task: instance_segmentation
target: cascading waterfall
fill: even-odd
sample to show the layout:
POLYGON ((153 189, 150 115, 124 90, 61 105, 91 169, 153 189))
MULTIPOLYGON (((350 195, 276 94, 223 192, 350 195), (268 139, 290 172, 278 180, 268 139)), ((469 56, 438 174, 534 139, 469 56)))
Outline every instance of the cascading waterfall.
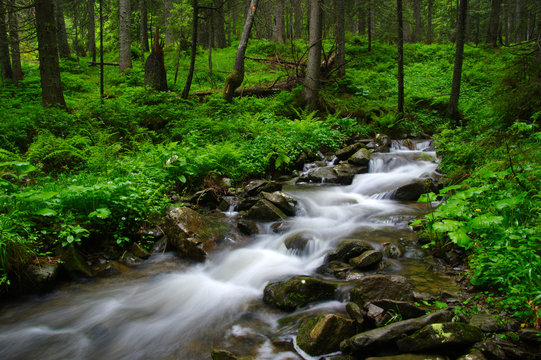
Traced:
MULTIPOLYGON (((11 359, 206 359, 215 345, 226 346, 237 339, 252 343, 250 351, 257 351, 257 358, 265 359, 296 358, 295 353, 274 351, 267 338, 276 330, 278 319, 284 315, 263 305, 261 301, 263 289, 269 281, 300 274, 312 274, 321 265, 326 254, 347 237, 364 236, 378 248, 391 236, 400 237, 409 232, 406 222, 423 211, 419 206, 388 200, 381 195, 419 178, 433 176, 437 166, 434 153, 423 151, 431 143, 417 142, 413 151, 406 148, 400 143, 394 142, 390 154, 374 154, 368 174, 357 175, 350 186, 292 185, 283 189, 299 201, 299 214, 287 221, 287 232, 275 235, 268 225, 264 233, 253 238, 249 245, 213 253, 204 264, 187 265, 170 254, 155 254, 140 267, 125 274, 81 284, 74 284, 48 295, 31 299, 19 304, 6 306, 0 316, 0 359, 11 359), (303 251, 288 250, 283 243, 286 238, 298 233, 309 234, 311 239, 303 251)), ((339 307, 344 305, 334 301, 320 306, 339 307)), ((401 271, 402 267, 396 264, 387 271, 401 271)))

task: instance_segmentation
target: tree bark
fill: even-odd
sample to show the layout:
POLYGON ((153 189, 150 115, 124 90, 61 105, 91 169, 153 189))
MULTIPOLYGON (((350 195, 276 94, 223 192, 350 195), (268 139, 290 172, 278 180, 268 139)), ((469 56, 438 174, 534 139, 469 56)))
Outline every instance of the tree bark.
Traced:
POLYGON ((132 68, 131 55, 131 45, 130 22, 130 0, 119 0, 119 68, 119 72, 122 73, 128 68, 132 68))
POLYGON ((294 36, 297 40, 298 39, 302 38, 302 32, 303 14, 302 1, 298 0, 294 2, 294 36))
POLYGON ((167 83, 166 72, 164 62, 164 54, 163 50, 164 44, 160 38, 158 29, 157 28, 153 43, 152 51, 147 60, 145 64, 145 69, 144 84, 153 88, 159 91, 167 91, 167 83))
POLYGON ((63 0, 56 0, 55 4, 56 10, 55 8, 57 31, 58 44, 59 56, 62 58, 68 58, 70 55, 70 48, 68 42, 66 30, 64 14, 63 7, 63 0))
POLYGON ((19 31, 18 18, 18 14, 15 10, 16 8, 16 4, 15 0, 10 0, 10 10, 8 14, 8 20, 10 40, 11 55, 12 65, 12 78, 15 84, 18 84, 19 81, 23 79, 23 74, 21 64, 20 48, 19 31))
POLYGON ((277 42, 278 41, 284 43, 285 41, 285 35, 284 12, 284 0, 275 0, 273 11, 273 25, 272 30, 271 41, 277 42))
POLYGON ((398 31, 398 39, 397 43, 398 53, 398 73, 397 77, 398 83, 398 112, 401 116, 404 112, 404 72, 403 49, 404 38, 403 23, 403 5, 402 0, 397 0, 397 9, 398 31))
POLYGON ((95 0, 88 0, 87 5, 88 22, 87 31, 88 40, 87 49, 91 57, 93 62, 96 62, 96 37, 95 32, 96 34, 95 23, 95 0))
POLYGON ((172 0, 164 0, 164 5, 163 20, 164 25, 165 41, 165 45, 167 46, 173 43, 173 37, 172 32, 170 28, 169 21, 170 23, 170 14, 172 7, 172 0))
POLYGON ((414 17, 415 27, 413 35, 413 42, 417 42, 421 41, 422 36, 422 32, 421 9, 421 0, 414 0, 414 7, 413 9, 414 13, 414 17))
POLYGON ((320 0, 311 0, 309 48, 307 68, 306 75, 303 86, 303 98, 310 111, 314 111, 318 108, 319 104, 320 76, 322 41, 322 16, 320 0))
POLYGON ((250 5, 244 25, 239 45, 237 50, 233 72, 226 79, 224 91, 224 99, 229 102, 231 102, 236 89, 242 84, 245 72, 244 65, 245 54, 257 7, 258 0, 251 0, 250 5))
POLYGON ((368 51, 371 51, 372 43, 373 30, 372 15, 372 9, 373 7, 372 0, 368 0, 368 11, 367 13, 368 19, 367 23, 368 27, 367 31, 368 33, 368 51))
POLYGON ((336 37, 337 49, 336 59, 337 73, 338 77, 344 77, 346 73, 345 48, 345 5, 344 0, 334 0, 335 10, 336 37))
POLYGON ((427 19, 427 41, 426 39, 427 44, 431 44, 433 41, 433 23, 432 25, 433 10, 434 0, 428 0, 427 19))
POLYGON ((516 43, 520 43, 523 39, 522 32, 522 27, 521 23, 522 19, 521 17, 522 11, 522 7, 521 0, 516 0, 515 3, 515 41, 516 43))
POLYGON ((0 1, 0 73, 2 81, 5 85, 6 82, 11 82, 13 73, 12 72, 11 64, 10 60, 9 43, 7 29, 6 16, 6 8, 4 2, 0 1))
POLYGON ((455 120, 457 127, 459 124, 459 116, 458 105, 460 92, 464 47, 465 31, 465 27, 467 15, 467 0, 461 0, 460 5, 458 22, 457 26, 456 47, 454 66, 453 77, 450 99, 447 110, 447 116, 451 119, 455 120))
POLYGON ((54 0, 35 0, 36 26, 36 30, 38 42, 38 49, 39 57, 43 106, 59 106, 65 108, 66 106, 63 95, 59 65, 56 20, 54 12, 54 0))
POLYGON ((147 1, 145 0, 140 0, 140 10, 141 12, 139 33, 140 39, 140 44, 142 56, 144 62, 144 52, 150 51, 149 42, 148 16, 147 1))
POLYGON ((187 99, 189 94, 193 77, 195 65, 196 53, 197 49, 198 27, 199 9, 198 0, 193 0, 192 3, 193 10, 192 23, 192 33, 191 48, 190 65, 185 85, 181 96, 183 99, 187 99))
POLYGON ((221 49, 227 47, 226 34, 226 28, 224 8, 224 3, 220 4, 215 0, 214 2, 214 6, 216 9, 214 16, 215 21, 214 22, 214 29, 215 39, 214 43, 216 47, 221 49))
POLYGON ((498 31, 499 27, 500 7, 501 0, 492 0, 491 5, 491 12, 489 25, 486 42, 490 46, 494 48, 497 47, 498 31))

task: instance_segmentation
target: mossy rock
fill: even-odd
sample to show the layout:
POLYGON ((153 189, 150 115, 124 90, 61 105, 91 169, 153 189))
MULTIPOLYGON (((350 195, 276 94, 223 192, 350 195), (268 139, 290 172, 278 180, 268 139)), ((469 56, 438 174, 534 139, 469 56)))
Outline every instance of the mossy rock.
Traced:
POLYGON ((373 250, 373 246, 366 241, 357 239, 346 239, 339 244, 337 249, 333 252, 329 253, 326 259, 328 262, 336 260, 348 263, 350 259, 360 255, 369 250, 373 250))
POLYGON ((415 352, 427 350, 447 348, 467 348, 471 345, 484 339, 484 334, 481 329, 466 323, 454 322, 438 323, 428 325, 419 330, 412 335, 397 341, 398 348, 402 351, 408 352, 412 351, 415 352))
POLYGON ((324 315, 310 318, 303 321, 300 326, 297 337, 297 345, 308 354, 312 356, 327 354, 339 350, 341 341, 355 335, 355 323, 354 321, 335 314, 324 315))
POLYGON ((297 276, 284 281, 272 282, 265 287, 263 299, 266 304, 280 309, 286 311, 293 311, 298 308, 302 307, 312 302, 319 301, 330 300, 334 298, 337 285, 331 282, 320 280, 312 277, 304 276, 297 276))
POLYGON ((358 256, 350 259, 349 260, 350 265, 358 269, 364 269, 374 267, 380 263, 383 258, 383 252, 376 250, 369 250, 358 256))

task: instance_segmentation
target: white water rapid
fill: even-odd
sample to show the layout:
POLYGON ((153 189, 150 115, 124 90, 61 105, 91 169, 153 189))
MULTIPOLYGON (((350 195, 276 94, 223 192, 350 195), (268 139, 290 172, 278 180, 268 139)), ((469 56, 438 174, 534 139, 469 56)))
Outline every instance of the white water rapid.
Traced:
MULTIPOLYGON (((109 359, 184 359, 210 359, 210 352, 216 346, 244 351, 259 359, 301 359, 290 349, 280 350, 272 346, 270 340, 277 332, 288 333, 279 327, 278 320, 287 314, 266 307, 261 300, 264 287, 268 282, 297 274, 313 274, 322 263, 326 254, 345 238, 354 236, 368 240, 378 249, 387 241, 412 236, 406 222, 423 211, 422 205, 385 200, 385 194, 416 179, 433 176, 437 166, 434 152, 422 151, 430 143, 417 143, 418 149, 414 151, 406 150, 395 141, 392 151, 386 154, 375 154, 370 165, 370 173, 357 175, 351 186, 309 185, 290 185, 283 190, 299 200, 299 215, 288 220, 286 233, 274 234, 267 223, 262 234, 254 237, 247 246, 228 248, 212 254, 206 262, 198 265, 187 265, 170 254, 155 254, 139 268, 117 276, 67 286, 51 294, 4 306, 0 313, 0 360, 25 359, 109 359), (313 236, 307 247, 301 253, 285 249, 284 240, 289 236, 301 232, 313 236)), ((389 259, 390 267, 385 271, 394 273, 407 271, 409 261, 420 261, 416 250, 410 250, 403 261, 389 259)), ((343 309, 344 304, 338 300, 314 306, 313 312, 319 308, 343 309)))

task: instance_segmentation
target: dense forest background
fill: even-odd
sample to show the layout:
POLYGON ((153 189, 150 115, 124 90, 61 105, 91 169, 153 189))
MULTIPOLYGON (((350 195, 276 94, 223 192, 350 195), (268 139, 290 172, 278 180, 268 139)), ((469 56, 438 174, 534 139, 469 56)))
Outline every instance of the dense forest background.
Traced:
MULTIPOLYGON (((251 178, 291 175, 312 151, 337 149, 354 140, 382 133, 398 138, 433 137, 440 156, 446 202, 419 222, 435 255, 456 248, 470 267, 469 277, 486 302, 537 325, 541 301, 540 172, 541 62, 541 4, 535 0, 408 0, 404 1, 174 0, 154 1, 4 0, 0 1, 0 66, 2 78, 0 114, 0 283, 3 291, 19 286, 29 264, 55 262, 70 248, 84 255, 106 248, 121 251, 135 242, 146 248, 152 244, 143 230, 151 228, 178 197, 209 186, 225 192, 251 178)), ((435 200, 436 194, 429 193, 421 201, 435 200)))

